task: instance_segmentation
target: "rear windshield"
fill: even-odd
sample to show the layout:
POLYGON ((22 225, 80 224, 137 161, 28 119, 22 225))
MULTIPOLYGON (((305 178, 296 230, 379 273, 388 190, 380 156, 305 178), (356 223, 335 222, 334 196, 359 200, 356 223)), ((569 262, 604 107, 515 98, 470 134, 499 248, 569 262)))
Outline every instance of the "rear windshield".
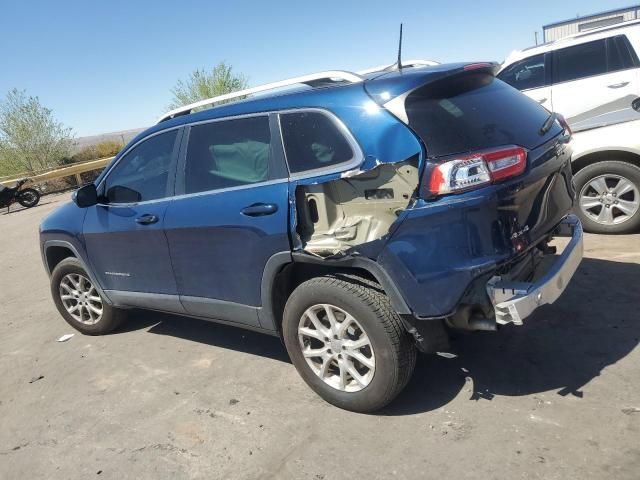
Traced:
POLYGON ((548 111, 520 92, 489 74, 483 73, 472 73, 428 84, 409 94, 405 102, 405 107, 410 126, 424 142, 429 157, 437 157, 490 148, 505 145, 517 145, 532 149, 552 137, 560 133, 561 129, 557 124, 544 136, 539 135, 540 129, 549 115, 548 111))

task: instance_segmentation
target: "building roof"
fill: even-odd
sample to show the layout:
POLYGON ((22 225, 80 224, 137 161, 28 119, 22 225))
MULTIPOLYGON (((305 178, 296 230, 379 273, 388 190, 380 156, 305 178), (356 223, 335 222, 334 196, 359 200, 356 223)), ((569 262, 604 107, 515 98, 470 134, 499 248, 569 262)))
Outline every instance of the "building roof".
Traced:
POLYGON ((556 22, 548 24, 543 26, 543 30, 554 27, 592 19, 595 19, 602 16, 612 15, 618 13, 622 13, 634 10, 640 9, 640 5, 635 5, 624 8, 620 8, 614 9, 579 17, 556 22))

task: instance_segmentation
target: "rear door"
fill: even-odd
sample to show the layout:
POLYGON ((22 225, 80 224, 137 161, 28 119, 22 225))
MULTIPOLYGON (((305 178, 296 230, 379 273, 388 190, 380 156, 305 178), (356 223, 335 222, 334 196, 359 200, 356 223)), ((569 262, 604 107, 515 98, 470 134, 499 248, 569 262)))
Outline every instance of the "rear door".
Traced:
POLYGON ((266 263, 273 254, 290 250, 288 236, 288 177, 282 153, 282 148, 274 117, 270 119, 268 113, 229 119, 224 119, 192 125, 187 134, 177 173, 176 197, 167 210, 165 226, 182 304, 187 312, 193 315, 237 322, 258 326, 257 308, 261 305, 261 282, 266 263))
POLYGON ((553 85, 552 90, 554 111, 561 113, 576 131, 612 122, 610 117, 625 111, 629 112, 631 101, 638 96, 637 57, 630 49, 628 41, 624 35, 588 42, 553 51, 553 85))
POLYGON ((550 84, 550 71, 549 67, 550 55, 542 53, 537 55, 532 56, 516 62, 507 67, 498 74, 497 77, 525 94, 549 110, 553 110, 553 105, 552 92, 550 84))
POLYGON ((83 227, 83 232, 89 259, 95 273, 104 289, 110 291, 115 300, 128 304, 133 300, 137 306, 144 295, 128 295, 124 292, 133 292, 153 294, 178 295, 169 255, 168 244, 163 230, 165 214, 172 195, 178 149, 182 132, 178 127, 151 136, 141 141, 122 157, 106 175, 98 186, 100 196, 98 205, 88 208, 83 227))

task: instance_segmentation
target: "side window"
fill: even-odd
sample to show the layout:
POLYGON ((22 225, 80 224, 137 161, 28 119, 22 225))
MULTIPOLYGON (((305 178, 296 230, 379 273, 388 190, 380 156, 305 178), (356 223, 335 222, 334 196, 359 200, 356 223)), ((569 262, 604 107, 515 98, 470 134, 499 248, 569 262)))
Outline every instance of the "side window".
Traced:
POLYGON ((615 37, 609 38, 607 46, 608 50, 608 71, 612 72, 625 69, 632 68, 636 65, 637 61, 634 57, 634 52, 625 35, 620 35, 615 37))
POLYGON ((108 174, 105 180, 105 195, 108 203, 131 203, 162 198, 167 195, 167 191, 170 167, 178 134, 178 128, 167 132, 153 136, 139 144, 127 153, 108 174))
POLYGON ((508 67, 498 75, 498 78, 519 90, 523 90, 545 86, 545 61, 544 54, 539 54, 517 62, 508 67))
POLYGON ((187 194, 245 185, 269 180, 270 148, 270 132, 268 116, 262 116, 220 121, 192 126, 190 130, 184 175, 184 189, 187 194))
POLYGON ((348 142, 332 120, 326 115, 319 112, 294 112, 279 115, 285 151, 290 173, 297 173, 331 166, 347 162, 353 159, 354 153, 348 142))
POLYGON ((603 39, 557 50, 554 53, 553 74, 554 78, 554 83, 558 83, 606 73, 607 67, 606 42, 603 39))

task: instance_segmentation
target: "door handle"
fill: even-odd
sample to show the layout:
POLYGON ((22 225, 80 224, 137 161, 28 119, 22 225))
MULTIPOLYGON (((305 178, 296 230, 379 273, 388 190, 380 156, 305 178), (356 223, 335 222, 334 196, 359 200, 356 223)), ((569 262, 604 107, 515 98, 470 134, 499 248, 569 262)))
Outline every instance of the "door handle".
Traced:
POLYGON ((608 88, 614 89, 621 88, 626 86, 631 82, 627 81, 626 82, 622 82, 615 84, 608 85, 608 88))
POLYGON ((156 223, 159 221, 159 216, 147 214, 140 217, 136 218, 135 222, 141 225, 148 225, 156 223))
POLYGON ((541 104, 545 103, 548 99, 545 97, 543 98, 542 98, 536 101, 540 104, 541 104))
POLYGON ((256 217, 260 216, 264 216, 273 214, 277 212, 278 208, 276 204, 269 204, 257 203, 246 207, 241 210, 241 213, 246 216, 256 217))

